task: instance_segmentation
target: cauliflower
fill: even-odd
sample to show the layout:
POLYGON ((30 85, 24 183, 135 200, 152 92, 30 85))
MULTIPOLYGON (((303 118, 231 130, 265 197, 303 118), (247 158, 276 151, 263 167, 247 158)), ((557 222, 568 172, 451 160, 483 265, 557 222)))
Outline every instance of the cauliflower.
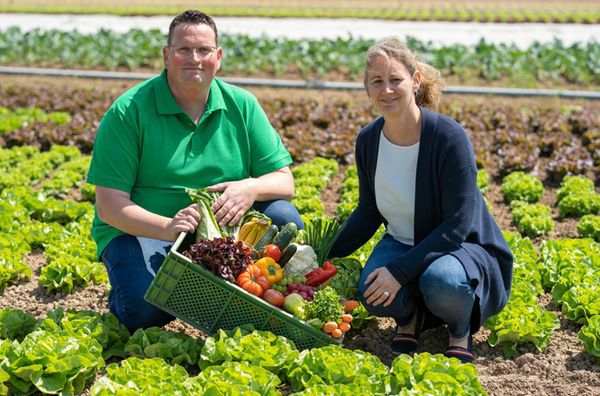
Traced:
POLYGON ((290 260, 285 266, 283 270, 285 275, 292 276, 302 276, 310 272, 318 267, 317 256, 312 247, 308 245, 297 245, 297 250, 290 260))

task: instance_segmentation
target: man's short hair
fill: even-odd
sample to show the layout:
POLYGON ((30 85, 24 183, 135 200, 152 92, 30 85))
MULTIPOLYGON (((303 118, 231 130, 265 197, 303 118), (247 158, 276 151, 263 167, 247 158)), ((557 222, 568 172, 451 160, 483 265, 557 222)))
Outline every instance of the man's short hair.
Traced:
POLYGON ((169 26, 169 30, 167 44, 169 47, 172 43, 172 38, 173 32, 178 25, 187 24, 205 24, 211 27, 215 35, 215 45, 219 46, 218 45, 218 37, 217 28, 215 23, 213 19, 208 15, 200 11, 196 10, 186 10, 175 17, 169 26))

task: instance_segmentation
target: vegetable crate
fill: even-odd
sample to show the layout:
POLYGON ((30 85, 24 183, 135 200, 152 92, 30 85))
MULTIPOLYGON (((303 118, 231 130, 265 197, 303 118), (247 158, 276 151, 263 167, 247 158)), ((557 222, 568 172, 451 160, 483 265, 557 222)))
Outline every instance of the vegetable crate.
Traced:
POLYGON ((195 239, 194 234, 182 233, 175 242, 146 293, 144 298, 154 305, 210 335, 221 329, 228 330, 244 324, 253 324, 256 329, 268 331, 285 337, 294 342, 299 350, 339 343, 340 341, 334 339, 303 321, 255 296, 215 275, 181 254, 195 239))

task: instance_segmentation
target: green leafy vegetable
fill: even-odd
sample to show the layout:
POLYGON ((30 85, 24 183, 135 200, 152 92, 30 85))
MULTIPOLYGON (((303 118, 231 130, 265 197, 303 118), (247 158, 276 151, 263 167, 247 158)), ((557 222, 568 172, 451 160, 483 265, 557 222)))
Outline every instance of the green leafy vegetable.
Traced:
POLYGON ((189 336, 185 334, 168 331, 157 327, 152 327, 145 329, 137 329, 125 346, 125 352, 134 357, 145 358, 161 357, 171 364, 179 364, 185 367, 197 364, 203 345, 202 341, 189 336))

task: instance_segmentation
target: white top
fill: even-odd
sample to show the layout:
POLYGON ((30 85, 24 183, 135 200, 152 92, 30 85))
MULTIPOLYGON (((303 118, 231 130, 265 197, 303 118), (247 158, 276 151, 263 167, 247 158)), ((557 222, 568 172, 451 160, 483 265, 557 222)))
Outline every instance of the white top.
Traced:
POLYGON ((386 232, 400 242, 409 245, 414 245, 414 223, 416 176, 419 142, 409 146, 399 146, 389 141, 381 131, 375 179, 375 195, 377 207, 382 216, 388 221, 386 232))

